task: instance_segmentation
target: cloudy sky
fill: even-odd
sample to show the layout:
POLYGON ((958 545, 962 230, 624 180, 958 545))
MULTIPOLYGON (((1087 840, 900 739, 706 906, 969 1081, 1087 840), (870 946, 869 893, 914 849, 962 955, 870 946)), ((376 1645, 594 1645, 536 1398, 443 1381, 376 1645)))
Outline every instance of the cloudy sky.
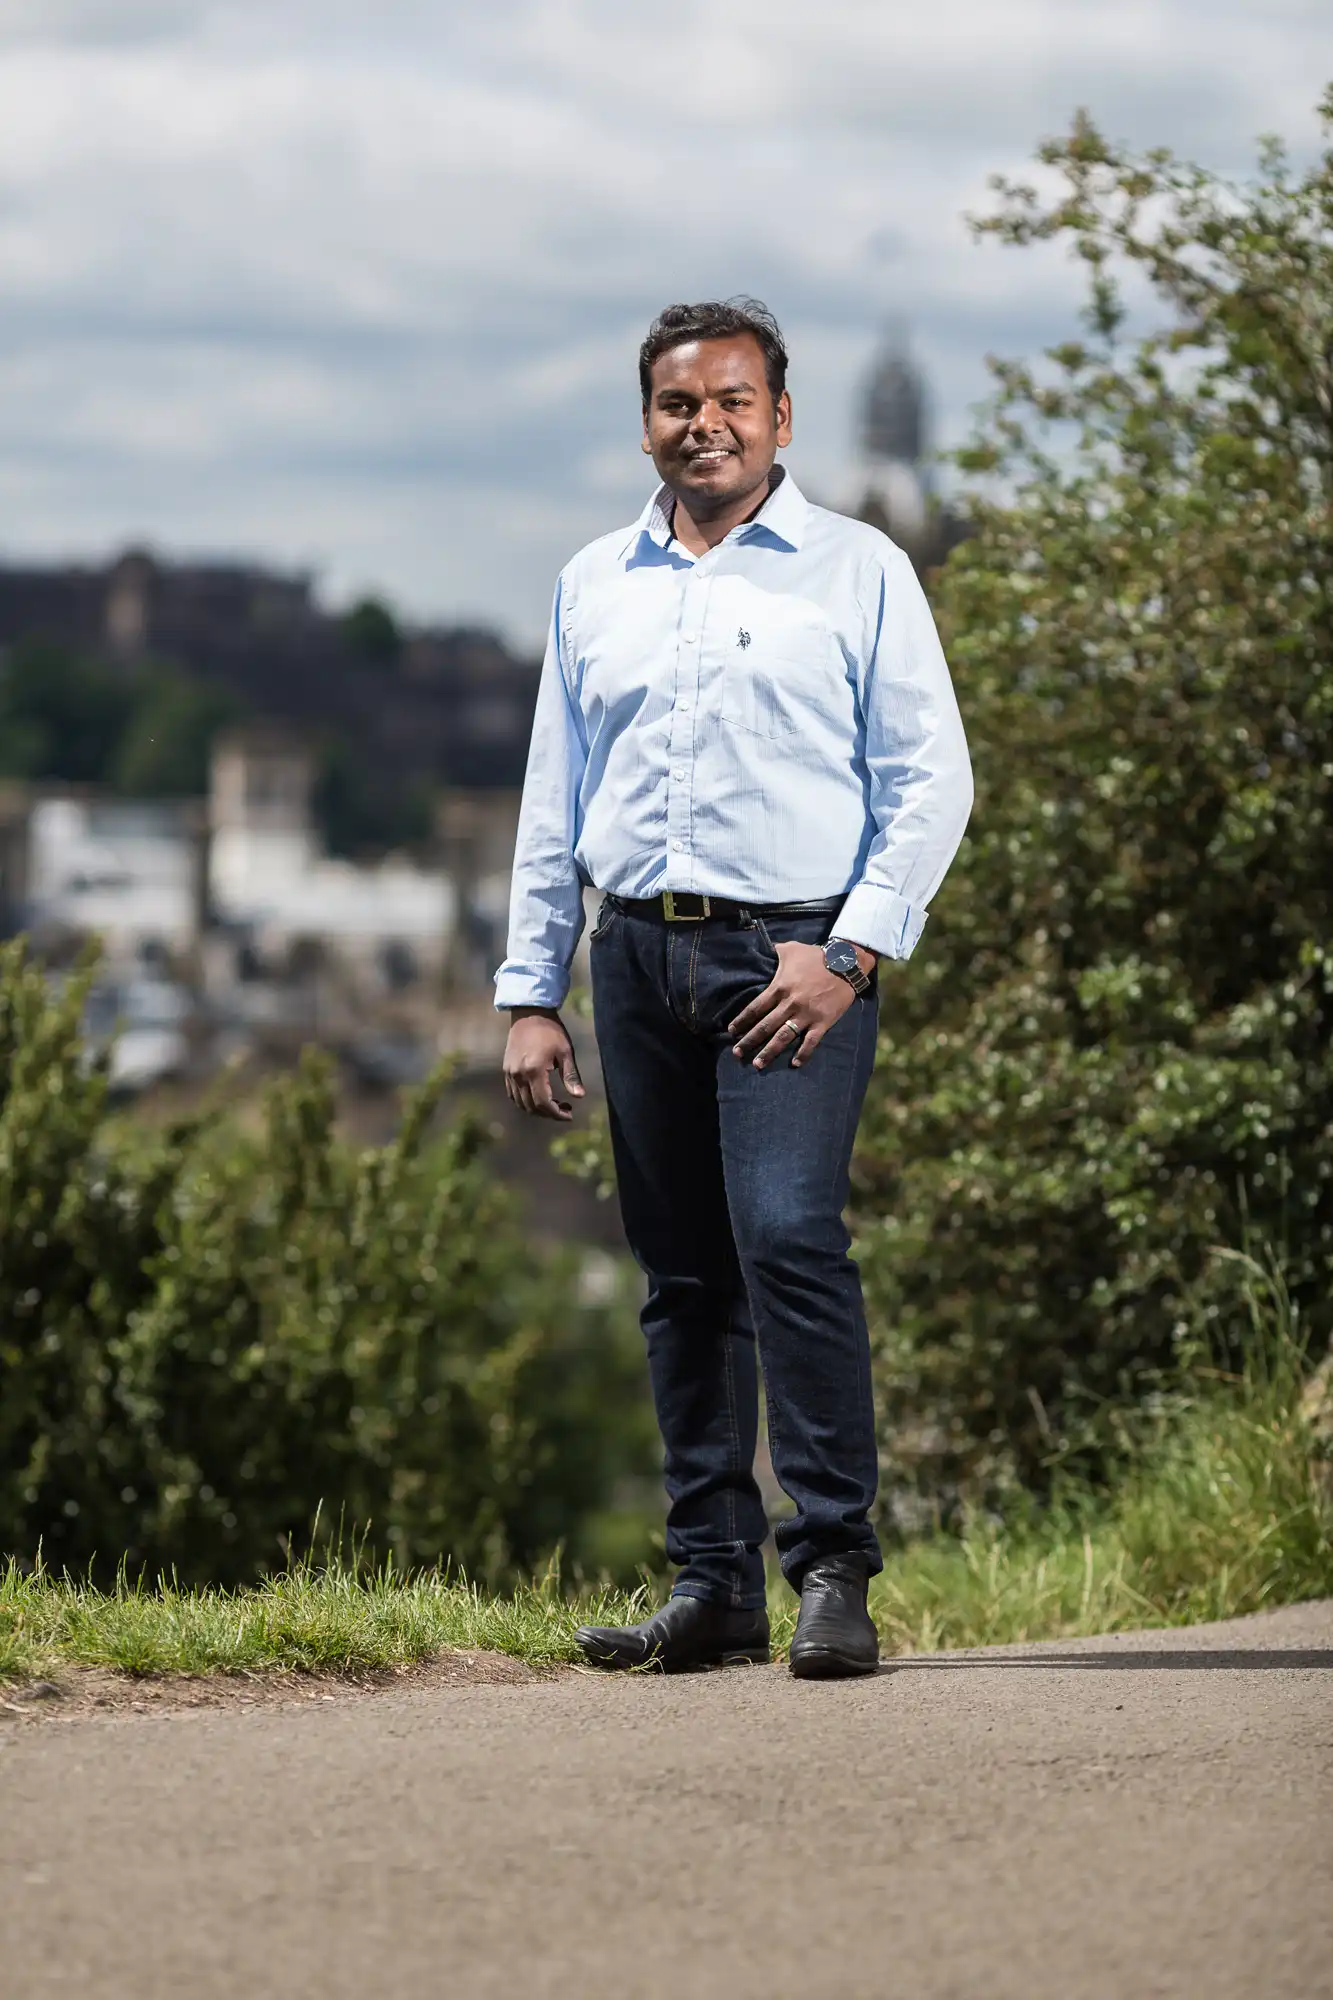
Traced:
POLYGON ((1115 137, 1171 145, 1224 170, 1247 171, 1258 132, 1279 131, 1304 155, 1316 140, 1314 105, 1333 66, 1326 0, 683 0, 643 7, 630 0, 0 0, 0 556, 97 556, 135 539, 178 553, 244 555, 315 569, 331 602, 372 586, 416 616, 489 622, 525 644, 541 631, 555 571, 580 542, 636 513, 647 486, 637 443, 636 344, 652 311, 666 299, 756 291, 778 312, 793 346, 797 477, 832 498, 847 480, 856 389, 885 322, 903 319, 930 374, 942 439, 958 436, 984 383, 983 354, 1027 352, 1067 327, 1071 276, 1058 260, 971 246, 961 215, 985 206, 987 174, 1021 169, 1034 144, 1084 103, 1115 137))

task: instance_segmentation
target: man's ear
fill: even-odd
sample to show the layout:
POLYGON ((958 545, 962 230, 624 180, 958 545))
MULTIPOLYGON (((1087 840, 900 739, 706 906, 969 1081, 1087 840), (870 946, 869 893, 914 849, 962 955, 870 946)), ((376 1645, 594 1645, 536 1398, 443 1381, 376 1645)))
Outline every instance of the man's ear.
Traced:
POLYGON ((648 433, 648 412, 646 404, 642 409, 642 423, 641 450, 646 455, 651 455, 652 449, 648 433))

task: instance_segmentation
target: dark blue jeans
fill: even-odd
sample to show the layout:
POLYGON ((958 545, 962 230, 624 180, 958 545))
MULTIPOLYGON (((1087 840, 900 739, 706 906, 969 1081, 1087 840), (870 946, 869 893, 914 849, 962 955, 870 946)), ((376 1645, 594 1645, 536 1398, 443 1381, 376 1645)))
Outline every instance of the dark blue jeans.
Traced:
POLYGON ((727 1024, 775 973, 777 941, 825 942, 831 915, 670 923, 622 910, 607 900, 591 937, 594 1010, 625 1232, 649 1283, 642 1320, 665 1459, 668 1557, 681 1568, 675 1592, 755 1608, 765 1602, 762 1544, 768 1527, 753 1469, 758 1423, 757 1339, 766 1392, 770 1449, 777 1478, 796 1511, 775 1528, 783 1572, 794 1585, 813 1560, 855 1552, 876 1572, 882 1561, 868 1515, 878 1482, 869 1349, 859 1278, 843 1220, 851 1146, 875 1054, 876 993, 855 1000, 801 1069, 782 1056, 762 1073, 732 1055, 727 1024))

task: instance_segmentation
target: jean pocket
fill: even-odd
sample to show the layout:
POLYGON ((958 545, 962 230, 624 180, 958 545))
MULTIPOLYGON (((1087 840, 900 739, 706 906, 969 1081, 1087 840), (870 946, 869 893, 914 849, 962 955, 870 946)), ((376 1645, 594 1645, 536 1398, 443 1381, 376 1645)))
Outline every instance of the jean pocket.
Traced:
POLYGON ((594 926, 589 935, 590 944, 598 941, 606 935, 619 912, 616 905, 609 896, 605 896, 600 904, 594 926))
POLYGON ((766 920, 756 911, 754 919, 756 929, 766 951, 777 962, 777 944, 795 942, 822 947, 829 937, 834 920, 834 913, 820 912, 803 915, 776 916, 766 920))
POLYGON ((776 947, 763 917, 755 913, 753 921, 753 929, 759 944, 776 967, 778 960, 776 947))

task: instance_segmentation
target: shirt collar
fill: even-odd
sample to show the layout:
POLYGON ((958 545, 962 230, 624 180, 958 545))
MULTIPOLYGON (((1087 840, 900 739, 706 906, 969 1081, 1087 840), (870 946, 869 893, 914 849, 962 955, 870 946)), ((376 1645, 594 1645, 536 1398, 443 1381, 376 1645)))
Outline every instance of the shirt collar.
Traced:
MULTIPOLYGON (((809 504, 788 471, 782 467, 782 476, 754 517, 735 532, 739 540, 748 541, 758 539, 778 542, 794 551, 800 548, 809 512, 809 504)), ((672 540, 672 520, 673 498, 668 487, 664 484, 657 488, 634 525, 621 553, 627 555, 645 535, 664 550, 672 540)))

